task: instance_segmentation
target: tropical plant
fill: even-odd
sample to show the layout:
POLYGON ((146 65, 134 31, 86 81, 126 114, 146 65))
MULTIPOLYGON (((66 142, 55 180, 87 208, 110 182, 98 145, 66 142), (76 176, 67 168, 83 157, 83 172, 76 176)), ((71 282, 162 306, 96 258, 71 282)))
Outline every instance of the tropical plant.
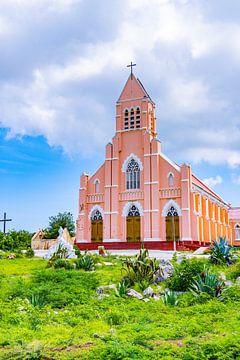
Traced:
POLYGON ((124 278, 117 284, 116 289, 116 296, 121 297, 126 297, 129 289, 130 287, 130 283, 128 279, 126 278, 124 278))
POLYGON ((75 226, 73 218, 73 215, 69 212, 65 212, 63 213, 59 213, 55 216, 53 216, 49 217, 49 224, 48 228, 45 229, 44 233, 44 237, 48 239, 54 239, 58 237, 59 233, 59 229, 60 227, 65 228, 67 228, 71 236, 75 236, 75 226))
POLYGON ((227 237, 221 237, 220 236, 219 241, 214 241, 211 251, 210 256, 210 261, 215 264, 222 264, 227 263, 225 264, 230 264, 235 260, 235 256, 236 252, 234 247, 229 246, 228 242, 226 238, 227 237))
POLYGON ((194 258, 192 259, 188 259, 184 258, 181 263, 173 262, 174 268, 172 273, 170 276, 166 281, 166 285, 170 290, 175 291, 187 291, 189 287, 192 282, 196 277, 196 276, 204 270, 205 263, 208 262, 204 259, 198 259, 194 258))
POLYGON ((178 305, 179 301, 179 297, 180 297, 179 293, 178 293, 174 291, 169 290, 167 291, 163 294, 161 298, 162 298, 162 300, 165 305, 176 306, 178 305))
POLYGON ((81 256, 75 261, 76 267, 76 269, 82 269, 86 271, 90 271, 94 270, 94 261, 91 255, 87 254, 85 254, 81 256))
POLYGON ((199 274, 198 274, 197 278, 193 281, 189 288, 194 295, 197 296, 202 293, 206 293, 212 297, 218 297, 221 295, 224 288, 224 282, 221 281, 216 274, 211 273, 209 269, 205 269, 204 271, 199 274))
POLYGON ((138 283, 143 281, 144 280, 148 281, 148 284, 154 282, 154 278, 156 273, 159 269, 159 262, 154 258, 151 259, 149 256, 148 250, 143 248, 141 248, 139 254, 138 254, 133 258, 128 258, 123 261, 122 266, 122 271, 126 271, 127 272, 127 276, 130 280, 130 281, 134 283, 136 282, 138 283))

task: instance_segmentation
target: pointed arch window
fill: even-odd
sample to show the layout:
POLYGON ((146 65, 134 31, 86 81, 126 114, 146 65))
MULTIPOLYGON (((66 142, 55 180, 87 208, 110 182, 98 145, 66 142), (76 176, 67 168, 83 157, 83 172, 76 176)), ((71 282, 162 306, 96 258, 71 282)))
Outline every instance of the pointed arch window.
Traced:
POLYGON ((169 187, 173 187, 174 181, 174 177, 172 173, 171 172, 168 176, 168 185, 169 187))
POLYGON ((97 209, 92 213, 91 218, 91 220, 95 221, 98 220, 103 220, 103 218, 101 212, 97 209))
POLYGON ((139 189, 140 187, 140 169, 139 165, 137 161, 133 159, 131 159, 128 164, 127 166, 126 175, 126 188, 129 189, 139 189))
POLYGON ((235 227, 235 238, 236 240, 240 240, 240 226, 238 223, 235 227))
POLYGON ((95 193, 99 193, 100 191, 100 181, 97 179, 95 182, 95 193))
POLYGON ((124 112, 124 129, 128 129, 129 127, 129 112, 127 108, 124 112))

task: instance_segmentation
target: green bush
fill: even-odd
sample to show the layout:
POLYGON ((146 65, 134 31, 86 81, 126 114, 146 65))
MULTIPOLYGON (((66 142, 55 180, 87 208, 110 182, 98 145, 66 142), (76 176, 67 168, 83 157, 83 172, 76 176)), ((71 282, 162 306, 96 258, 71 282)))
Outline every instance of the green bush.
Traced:
POLYGON ((26 252, 25 255, 26 257, 30 258, 34 257, 34 250, 30 247, 29 247, 26 252))
POLYGON ((5 234, 1 232, 0 233, 0 250, 15 252, 19 251, 24 250, 31 247, 31 242, 32 234, 27 231, 23 230, 19 231, 12 230, 5 234))
POLYGON ((69 260, 61 259, 56 259, 56 261, 54 263, 54 267, 55 269, 66 268, 64 269, 69 270, 73 269, 73 266, 69 260))
POLYGON ((192 282, 197 276, 200 273, 204 270, 204 265, 206 264, 206 260, 193 258, 194 259, 188 259, 184 258, 180 264, 176 263, 174 263, 174 268, 173 272, 166 282, 166 286, 171 290, 175 291, 179 291, 183 292, 188 290, 190 285, 192 284, 192 282))

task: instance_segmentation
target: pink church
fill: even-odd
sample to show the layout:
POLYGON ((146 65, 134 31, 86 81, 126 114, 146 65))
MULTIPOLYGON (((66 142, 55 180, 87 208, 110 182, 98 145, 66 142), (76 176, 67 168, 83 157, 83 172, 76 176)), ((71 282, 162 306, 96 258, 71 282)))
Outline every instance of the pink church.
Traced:
POLYGON ((116 104, 116 131, 112 141, 106 145, 105 160, 101 167, 91 176, 84 173, 80 177, 79 210, 77 224, 76 243, 80 249, 93 249, 103 244, 107 249, 139 248, 142 242, 148 249, 171 249, 175 239, 178 245, 186 245, 198 246, 216 239, 220 236, 225 236, 232 242, 234 228, 231 228, 229 217, 230 206, 212 190, 201 182, 192 172, 190 166, 185 164, 180 166, 173 162, 162 152, 161 143, 157 137, 157 127, 155 111, 155 104, 139 80, 131 73, 116 104))

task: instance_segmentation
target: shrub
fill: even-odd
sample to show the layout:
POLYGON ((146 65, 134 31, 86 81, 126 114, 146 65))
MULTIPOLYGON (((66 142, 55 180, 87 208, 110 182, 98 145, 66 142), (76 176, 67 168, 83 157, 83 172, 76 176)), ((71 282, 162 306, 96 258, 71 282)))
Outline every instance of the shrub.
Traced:
POLYGON ((235 248, 232 247, 228 245, 228 242, 225 237, 220 237, 218 243, 217 239, 213 244, 210 255, 210 261, 215 264, 231 264, 235 259, 235 252, 236 254, 235 248))
POLYGON ((187 259, 185 258, 180 264, 176 263, 174 263, 174 269, 170 277, 167 279, 166 284, 169 289, 175 291, 187 291, 190 285, 197 275, 203 271, 206 261, 202 259, 187 259))
POLYGON ((73 265, 67 260, 63 259, 57 259, 54 263, 54 267, 55 269, 64 268, 68 270, 69 270, 73 269, 73 265))
POLYGON ((201 272, 189 287, 193 294, 197 296, 201 293, 206 293, 212 297, 219 297, 221 294, 224 287, 224 283, 217 278, 219 277, 215 274, 211 274, 210 270, 206 270, 202 272, 201 272))
POLYGON ((26 257, 30 258, 34 257, 34 251, 31 247, 29 248, 28 248, 25 254, 26 257))
POLYGON ((156 273, 159 269, 159 263, 155 258, 151 259, 149 256, 148 250, 143 248, 139 251, 141 252, 133 258, 129 258, 124 260, 122 264, 122 270, 127 272, 127 276, 130 280, 131 282, 136 283, 134 282, 140 283, 144 281, 148 281, 148 285, 154 282, 154 278, 156 273))
POLYGON ((165 305, 175 306, 178 305, 179 301, 179 299, 180 295, 176 292, 172 291, 166 291, 164 295, 162 296, 162 300, 165 305))
POLYGON ((90 271, 94 270, 94 261, 91 255, 85 254, 83 255, 75 261, 76 267, 76 269, 82 269, 86 271, 90 271))
POLYGON ((31 242, 32 234, 27 231, 22 230, 20 231, 10 230, 12 231, 9 231, 5 234, 1 232, 0 233, 0 249, 6 251, 14 251, 14 252, 22 250, 31 247, 31 242))

